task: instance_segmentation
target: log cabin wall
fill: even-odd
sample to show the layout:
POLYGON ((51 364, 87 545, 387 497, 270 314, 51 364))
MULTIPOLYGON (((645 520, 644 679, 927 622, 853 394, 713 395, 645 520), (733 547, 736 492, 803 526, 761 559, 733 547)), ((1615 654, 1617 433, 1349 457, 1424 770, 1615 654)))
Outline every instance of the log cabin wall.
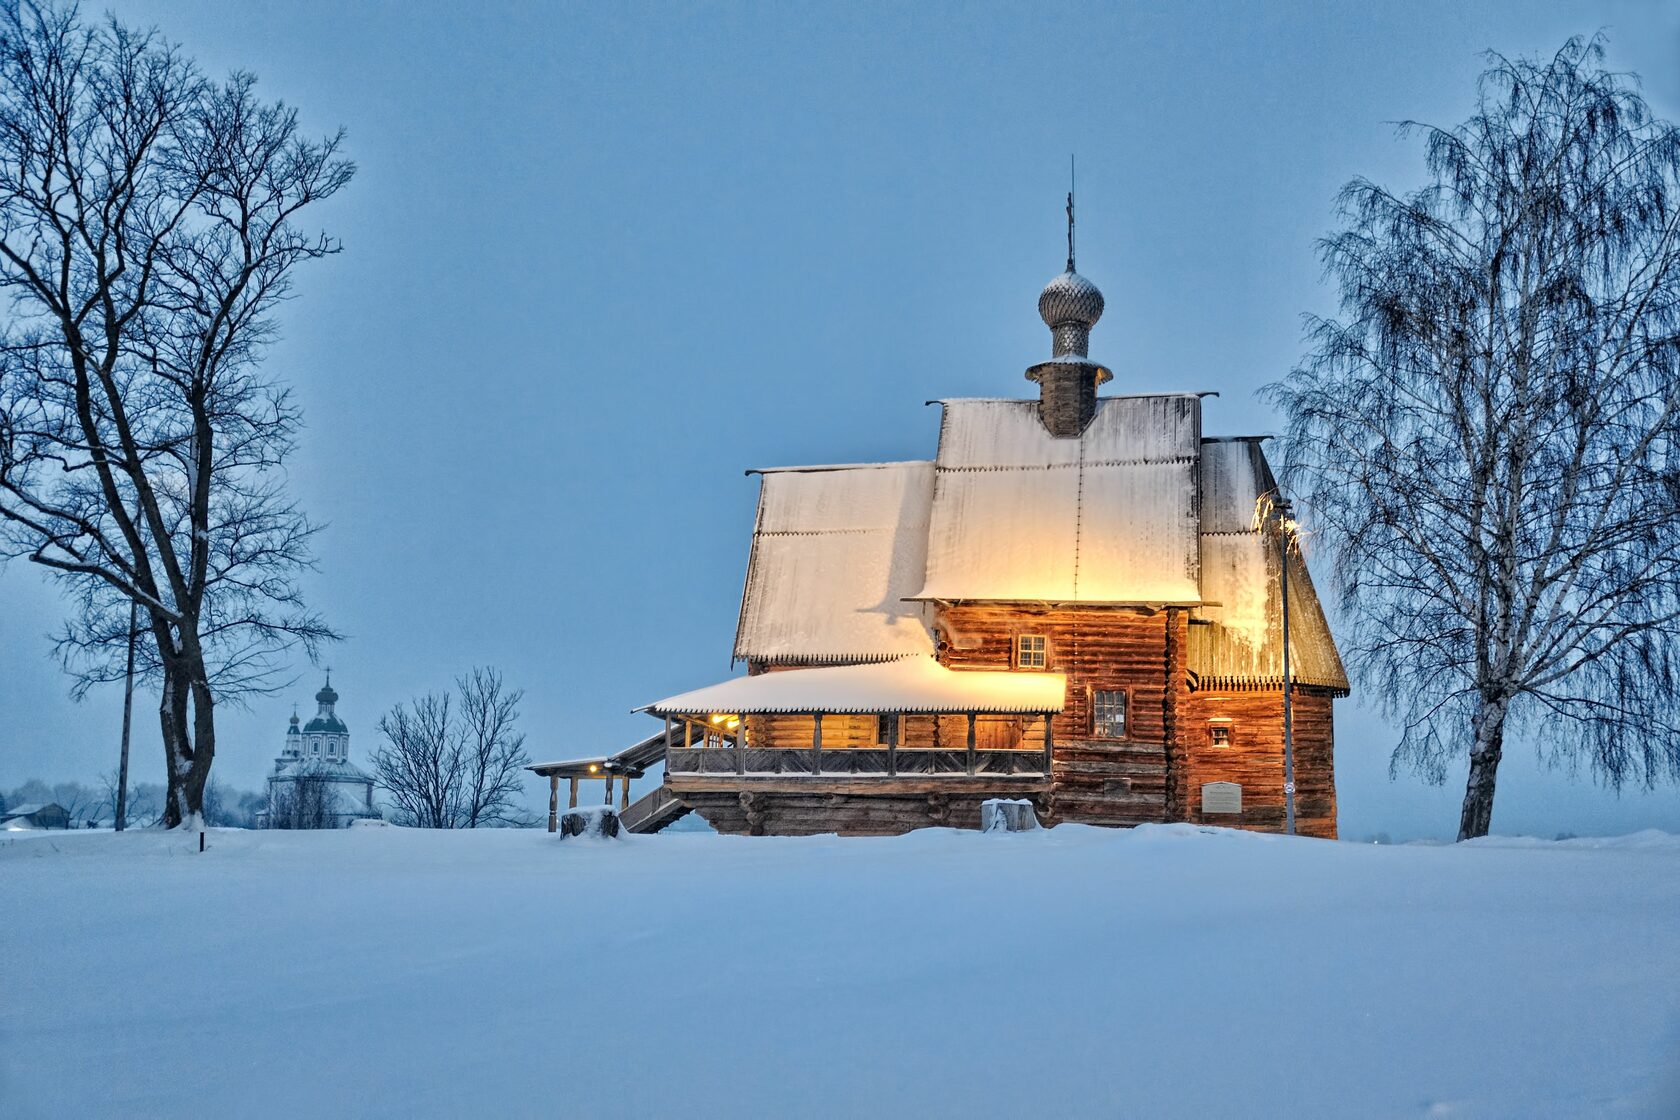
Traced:
POLYGON ((938 620, 940 661, 954 669, 1014 669, 1018 637, 1035 634, 1047 638, 1047 671, 1066 673, 1068 680, 1067 706, 1054 720, 1053 780, 1050 807, 1051 820, 1118 825, 1182 818, 1184 798, 1179 797, 1178 816, 1171 815, 1168 792, 1182 789, 1171 780, 1170 769, 1177 747, 1169 742, 1169 732, 1188 695, 1183 673, 1170 671, 1173 664, 1182 665, 1186 620, 1182 609, 1060 608, 989 604, 958 604, 942 608, 938 620), (1118 690, 1127 693, 1127 734, 1123 739, 1095 737, 1091 696, 1096 690, 1118 690))
MULTIPOLYGON (((1189 804, 1185 819, 1211 825, 1280 832, 1285 828, 1282 691, 1264 690, 1191 692, 1185 712, 1185 736, 1188 747, 1187 788, 1189 804), (1202 812, 1202 786, 1211 782, 1240 783, 1242 812, 1238 814, 1202 812), (1227 742, 1215 743, 1214 728, 1225 727, 1227 742)), ((1330 838, 1336 837, 1336 801, 1333 768, 1333 697, 1328 691, 1297 686, 1293 703, 1297 830, 1300 834, 1330 838)))
MULTIPOLYGON (((943 608, 938 618, 939 658, 953 669, 1014 669, 1017 637, 1032 633, 1048 639, 1047 671, 1065 673, 1069 681, 1066 710, 1056 716, 1052 792, 1041 804, 1047 823, 1070 822, 1122 825, 1153 821, 1184 821, 1281 833, 1284 827, 1282 693, 1275 689, 1192 691, 1185 671, 1188 613, 1184 608, 1047 608, 961 603, 943 608), (1128 694, 1128 736, 1124 741, 1092 737, 1091 692, 1114 687, 1128 694), (1242 813, 1203 813, 1201 787, 1210 782, 1234 782, 1242 787, 1242 813), (1226 728, 1222 741, 1215 743, 1214 727, 1226 728)), ((1297 686, 1293 711, 1297 792, 1297 829, 1303 835, 1336 837, 1332 692, 1297 686)), ((831 829, 891 832, 918 818, 922 824, 977 822, 977 803, 921 820, 925 805, 899 798, 824 801, 833 815, 831 829)), ((966 742, 966 716, 906 715, 900 723, 900 746, 961 748, 966 742)), ((749 716, 749 739, 764 747, 809 748, 814 728, 810 715, 749 716)), ((1042 748, 1042 720, 981 715, 977 729, 978 746, 1042 748)), ((827 715, 823 727, 824 750, 878 747, 873 715, 827 715)), ((780 827, 818 830, 818 802, 770 814, 780 827)), ((731 802, 722 815, 746 811, 731 802)))

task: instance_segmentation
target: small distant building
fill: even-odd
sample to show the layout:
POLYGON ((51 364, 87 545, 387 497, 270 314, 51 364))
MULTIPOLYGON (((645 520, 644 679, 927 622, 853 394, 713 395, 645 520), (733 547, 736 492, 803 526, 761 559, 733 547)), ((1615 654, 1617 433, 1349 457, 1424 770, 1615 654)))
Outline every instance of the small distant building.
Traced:
POLYGON ((13 831, 40 829, 69 829, 71 824, 68 810, 56 803, 21 805, 20 807, 0 813, 0 830, 13 831))
POLYGON ((259 828, 277 825, 277 815, 300 803, 299 799, 318 795, 325 804, 326 827, 346 827, 352 820, 379 816, 373 805, 373 777, 349 761, 350 735, 347 725, 336 716, 337 692, 331 687, 329 674, 323 687, 315 696, 318 706, 316 716, 300 728, 297 713, 291 716, 282 749, 267 783, 267 807, 258 817, 259 828), (309 794, 301 793, 306 786, 313 787, 309 794))

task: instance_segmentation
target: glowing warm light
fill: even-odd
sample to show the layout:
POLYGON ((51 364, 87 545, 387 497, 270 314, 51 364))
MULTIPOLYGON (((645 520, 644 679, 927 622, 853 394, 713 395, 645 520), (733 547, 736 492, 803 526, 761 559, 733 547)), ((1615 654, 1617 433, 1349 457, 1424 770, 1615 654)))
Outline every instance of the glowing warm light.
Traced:
POLYGON ((599 767, 595 764, 590 764, 589 769, 591 773, 597 772, 599 767))

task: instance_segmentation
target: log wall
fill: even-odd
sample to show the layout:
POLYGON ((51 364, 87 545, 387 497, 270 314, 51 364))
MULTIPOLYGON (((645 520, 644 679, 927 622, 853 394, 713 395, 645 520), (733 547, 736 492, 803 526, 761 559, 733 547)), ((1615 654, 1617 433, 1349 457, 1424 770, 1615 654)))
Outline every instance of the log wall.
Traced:
MULTIPOLYGON (((745 791, 738 793, 680 793, 681 800, 701 814, 720 833, 762 835, 812 835, 834 833, 845 835, 896 835, 926 827, 980 828, 980 802, 987 796, 1000 796, 997 791, 979 796, 939 793, 910 795, 880 794, 839 794, 745 791)), ((1031 798, 1042 822, 1045 798, 1019 793, 1001 795, 1031 798)))
MULTIPOLYGON (((1063 821, 1119 825, 1171 819, 1267 831, 1284 829, 1282 691, 1191 691, 1185 668, 1189 612, 1182 608, 1040 608, 993 603, 943 606, 937 622, 940 661, 956 670, 1011 670, 1018 634, 1039 634, 1049 639, 1047 670, 1069 678, 1065 710, 1055 717, 1051 791, 1038 796, 1041 818, 1051 825, 1063 821), (1093 737, 1091 693, 1099 689, 1122 689, 1128 693, 1128 735, 1123 741, 1093 737), (1243 786, 1241 814, 1203 813, 1202 786, 1210 782, 1234 782, 1243 786), (1230 729, 1229 745, 1214 746, 1211 729, 1217 721, 1230 729)), ((977 827, 979 798, 938 795, 900 795, 884 785, 881 794, 709 793, 684 796, 721 831, 893 833, 936 824, 977 827)), ((1332 693, 1298 686, 1294 702, 1297 828, 1303 835, 1336 836, 1332 693)), ((966 716, 906 715, 900 722, 899 746, 962 749, 968 740, 966 716)), ((977 728, 977 748, 1042 750, 1043 720, 1035 717, 981 716, 977 728)), ((750 716, 747 735, 754 746, 790 749, 810 748, 814 721, 810 716, 750 716)), ((823 751, 879 748, 873 715, 827 715, 823 722, 823 751)))
MULTIPOLYGON (((1285 828, 1282 691, 1263 691, 1191 693, 1186 709, 1185 736, 1188 746, 1188 811, 1182 819, 1214 825, 1280 832, 1285 828), (1203 814, 1201 807, 1201 786, 1216 781, 1236 782, 1242 785, 1242 814, 1203 814), (1211 728, 1229 719, 1230 745, 1214 746, 1211 728)), ((1327 691, 1297 687, 1293 702, 1297 827, 1300 834, 1332 838, 1336 837, 1336 803, 1333 767, 1333 697, 1327 691)))
POLYGON ((1054 718, 1054 777, 1050 811, 1051 820, 1121 825, 1169 819, 1172 743, 1169 734, 1187 693, 1182 666, 1186 622, 1184 610, 1128 608, 1041 608, 993 604, 957 604, 942 609, 938 620, 941 660, 953 669, 1012 669, 1019 634, 1043 635, 1048 641, 1048 671, 1064 673, 1069 679, 1065 710, 1054 718), (1092 692, 1113 689, 1127 692, 1127 736, 1120 740, 1093 737, 1092 692))

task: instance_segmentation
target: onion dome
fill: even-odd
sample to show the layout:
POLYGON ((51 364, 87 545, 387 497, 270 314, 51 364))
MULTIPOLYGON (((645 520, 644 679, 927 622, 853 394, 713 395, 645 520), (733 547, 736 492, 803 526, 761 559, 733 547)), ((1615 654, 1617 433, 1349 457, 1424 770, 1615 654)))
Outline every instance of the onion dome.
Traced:
POLYGON ((330 675, 326 681, 322 689, 316 694, 315 698, 319 704, 328 705, 335 704, 339 696, 332 688, 330 684, 330 675))
POLYGON ((299 734, 299 718, 295 709, 289 721, 288 735, 295 735, 299 734))
POLYGON ((1068 269, 1051 280, 1041 292, 1038 302, 1040 316, 1053 333, 1053 357, 1072 355, 1088 356, 1090 330, 1101 317, 1105 304, 1100 290, 1090 281, 1073 270, 1071 258, 1068 269))

